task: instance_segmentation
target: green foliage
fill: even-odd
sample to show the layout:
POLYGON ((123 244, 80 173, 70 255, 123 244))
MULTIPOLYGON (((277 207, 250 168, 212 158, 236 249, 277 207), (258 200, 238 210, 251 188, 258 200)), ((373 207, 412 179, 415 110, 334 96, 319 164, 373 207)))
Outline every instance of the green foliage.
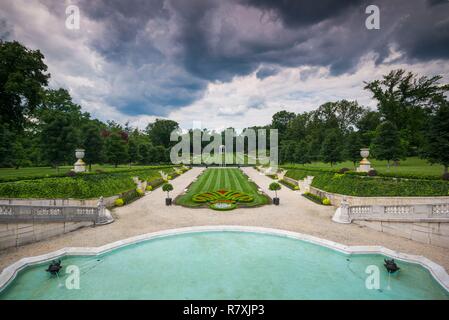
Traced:
POLYGON ((153 186, 149 185, 147 185, 146 190, 147 191, 152 191, 153 190, 153 186))
POLYGON ((118 198, 114 201, 114 205, 116 206, 120 206, 119 207, 124 205, 124 200, 122 198, 118 198))
POLYGON ((157 146, 161 146, 165 149, 170 147, 174 144, 170 140, 170 136, 171 132, 179 128, 178 123, 172 120, 156 119, 155 122, 151 123, 146 127, 146 131, 152 143, 157 146))
POLYGON ((425 76, 419 77, 411 72, 407 72, 401 69, 391 71, 380 80, 375 80, 366 84, 365 89, 371 91, 373 98, 378 101, 378 110, 381 117, 386 120, 391 122, 401 134, 402 137, 407 139, 408 153, 412 155, 416 153, 416 149, 422 148, 424 141, 422 138, 426 125, 428 114, 426 110, 433 108, 436 102, 444 99, 444 95, 449 89, 449 85, 442 85, 438 82, 443 78, 440 76, 427 77, 425 76))
POLYGON ((279 183, 280 183, 284 185, 292 190, 299 190, 299 186, 296 184, 284 179, 280 180, 279 179, 279 183))
POLYGON ((143 193, 145 192, 140 189, 136 189, 137 194, 140 196, 144 196, 145 193, 143 193))
POLYGON ((344 140, 344 158, 349 160, 353 162, 355 168, 357 162, 361 161, 360 150, 363 147, 362 140, 359 132, 350 132, 344 140))
POLYGON ((363 196, 442 196, 449 195, 449 182, 441 180, 410 179, 383 177, 369 177, 365 175, 349 172, 337 176, 335 172, 327 170, 313 170, 291 169, 287 171, 286 176, 296 180, 304 179, 307 176, 314 176, 312 186, 324 191, 346 195, 363 196))
POLYGON ((404 151, 398 131, 396 127, 391 121, 386 121, 381 123, 376 130, 376 135, 373 141, 372 151, 376 159, 389 161, 393 160, 397 161, 404 157, 404 151))
POLYGON ((310 200, 311 200, 316 203, 322 205, 330 205, 330 200, 327 198, 323 198, 317 195, 313 194, 309 192, 307 192, 303 194, 304 197, 310 200))
POLYGON ((163 184, 162 189, 164 192, 167 192, 167 197, 169 197, 169 192, 173 190, 173 188, 172 184, 168 183, 164 183, 166 184, 163 184))
POLYGON ((115 130, 114 129, 106 139, 106 151, 108 162, 112 163, 116 166, 119 164, 125 163, 128 161, 128 157, 127 142, 122 132, 123 131, 115 130))
POLYGON ((147 179, 159 176, 158 169, 145 169, 143 170, 130 170, 119 172, 108 172, 96 174, 96 173, 79 174, 74 177, 42 178, 33 180, 24 180, 0 183, 0 197, 13 198, 60 198, 65 199, 69 198, 82 199, 96 198, 102 196, 106 197, 122 193, 130 190, 137 195, 132 177, 137 175, 147 179))
POLYGON ((342 139, 337 130, 333 129, 328 132, 326 137, 323 142, 321 149, 321 157, 324 163, 329 163, 332 165, 343 160, 342 153, 342 145, 341 141, 342 139))
POLYGON ((42 95, 43 87, 47 86, 50 75, 46 73, 47 67, 44 61, 44 57, 39 50, 32 50, 28 49, 16 41, 10 42, 0 41, 0 124, 7 123, 19 129, 23 128, 27 115, 31 115, 34 110, 42 100, 42 95))
POLYGON ((432 163, 442 164, 444 167, 444 172, 447 173, 449 165, 449 101, 441 101, 431 118, 427 134, 427 144, 424 151, 425 157, 432 163))
POLYGON ((272 182, 269 186, 269 190, 270 190, 275 192, 275 197, 277 197, 277 191, 281 189, 281 185, 280 184, 276 182, 272 182))

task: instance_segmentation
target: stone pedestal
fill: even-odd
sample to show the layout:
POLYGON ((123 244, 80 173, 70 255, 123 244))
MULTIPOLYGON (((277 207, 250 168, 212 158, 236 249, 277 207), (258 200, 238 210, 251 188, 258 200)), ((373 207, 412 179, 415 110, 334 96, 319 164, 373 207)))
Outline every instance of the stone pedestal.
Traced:
POLYGON ((357 168, 357 172, 370 172, 368 171, 372 170, 371 165, 367 158, 369 155, 369 149, 367 148, 362 148, 360 154, 361 155, 363 159, 360 162, 359 168, 358 166, 357 168))
POLYGON ((78 173, 79 172, 85 172, 86 170, 86 165, 82 159, 78 159, 76 163, 74 165, 74 171, 78 173))
POLYGON ((84 161, 81 159, 83 158, 85 154, 85 150, 83 149, 76 149, 75 151, 75 155, 77 159, 78 159, 74 165, 74 171, 77 172, 85 172, 86 170, 86 165, 84 161))

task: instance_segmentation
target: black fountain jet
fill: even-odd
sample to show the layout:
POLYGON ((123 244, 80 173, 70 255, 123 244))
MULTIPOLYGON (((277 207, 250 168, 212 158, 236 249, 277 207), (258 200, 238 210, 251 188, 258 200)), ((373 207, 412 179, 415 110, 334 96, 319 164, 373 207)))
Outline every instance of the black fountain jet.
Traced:
POLYGON ((53 260, 46 271, 50 273, 52 275, 57 275, 62 268, 61 264, 61 260, 53 260))
POLYGON ((388 273, 392 274, 400 270, 400 269, 395 262, 394 259, 388 260, 389 259, 384 259, 384 265, 387 270, 388 273))

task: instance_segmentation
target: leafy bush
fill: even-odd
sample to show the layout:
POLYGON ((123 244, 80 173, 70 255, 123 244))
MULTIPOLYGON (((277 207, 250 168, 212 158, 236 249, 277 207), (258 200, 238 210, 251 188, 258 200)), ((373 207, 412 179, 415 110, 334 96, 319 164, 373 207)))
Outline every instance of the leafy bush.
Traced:
POLYGON ((152 190, 153 190, 162 185, 165 181, 160 177, 159 178, 155 178, 151 180, 147 181, 148 186, 152 188, 152 190))
POLYGON ((97 198, 101 196, 107 197, 125 192, 131 190, 135 190, 135 184, 131 178, 137 174, 147 180, 159 175, 158 169, 146 169, 144 170, 131 170, 116 172, 111 172, 100 174, 79 174, 75 177, 41 178, 39 179, 0 183, 0 197, 15 198, 69 198, 82 199, 97 198))
POLYGON ((137 194, 140 196, 144 196, 145 193, 143 193, 145 192, 140 189, 136 189, 137 194))
POLYGON ((339 174, 343 174, 349 171, 350 171, 350 169, 345 167, 343 168, 341 168, 338 172, 339 174))
POLYGON ((320 196, 313 194, 309 192, 307 192, 303 194, 304 197, 318 204, 325 205, 330 205, 330 200, 327 198, 321 198, 320 196))
POLYGON ((314 176, 312 186, 324 191, 346 195, 361 196, 445 196, 449 194, 449 182, 441 180, 413 179, 406 179, 383 177, 370 177, 365 175, 351 174, 347 173, 336 178, 335 172, 331 171, 316 170, 316 171, 297 169, 292 169, 287 172, 286 176, 296 179, 296 177, 305 177, 309 175, 314 176))
POLYGON ((369 170, 367 174, 369 176, 374 177, 372 176, 377 176, 377 174, 378 174, 376 170, 372 169, 373 170, 369 170))
POLYGON ((279 180, 279 184, 280 183, 293 190, 299 190, 299 186, 298 185, 287 180, 281 179, 283 180, 279 180))
POLYGON ((150 185, 147 185, 146 190, 147 191, 152 191, 153 189, 154 188, 150 185))
POLYGON ((124 205, 124 200, 122 198, 118 198, 114 201, 114 205, 116 206, 120 206, 119 207, 124 205))

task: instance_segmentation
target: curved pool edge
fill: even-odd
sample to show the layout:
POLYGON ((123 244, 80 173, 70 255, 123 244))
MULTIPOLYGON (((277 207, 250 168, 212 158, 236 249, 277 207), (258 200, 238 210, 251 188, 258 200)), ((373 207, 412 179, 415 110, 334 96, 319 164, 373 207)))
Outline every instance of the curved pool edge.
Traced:
POLYGON ((93 256, 102 254, 122 247, 140 242, 170 236, 190 233, 209 232, 243 232, 264 234, 287 237, 311 243, 322 246, 347 254, 379 254, 407 262, 417 264, 427 269, 438 283, 449 292, 449 275, 443 267, 423 256, 408 254, 396 251, 380 246, 348 246, 335 242, 306 234, 279 229, 260 227, 244 226, 222 225, 215 226, 202 226, 188 227, 164 230, 140 235, 117 241, 98 247, 68 247, 45 254, 37 256, 23 258, 3 269, 0 275, 0 292, 7 287, 10 282, 12 282, 20 271, 29 266, 41 263, 65 256, 93 256))

